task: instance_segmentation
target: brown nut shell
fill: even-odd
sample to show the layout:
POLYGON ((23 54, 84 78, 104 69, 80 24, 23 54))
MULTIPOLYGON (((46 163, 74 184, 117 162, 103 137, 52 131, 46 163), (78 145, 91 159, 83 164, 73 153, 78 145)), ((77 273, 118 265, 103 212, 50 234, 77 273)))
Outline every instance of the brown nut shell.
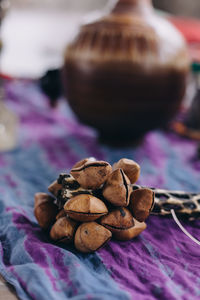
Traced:
POLYGON ((112 211, 108 214, 107 215, 102 217, 101 220, 101 224, 107 228, 113 233, 120 231, 118 230, 123 230, 128 229, 134 226, 134 222, 133 217, 129 210, 126 208, 121 207, 112 211))
POLYGON ((93 221, 108 213, 108 210, 106 206, 103 201, 91 195, 87 194, 80 194, 68 200, 64 206, 64 209, 68 216, 73 219, 79 221, 84 222, 93 221))
POLYGON ((128 206, 131 192, 130 181, 122 169, 117 169, 111 173, 108 177, 103 189, 103 195, 105 199, 111 203, 116 206, 128 206))
POLYGON ((140 189, 139 189, 132 192, 130 198, 130 210, 134 217, 136 219, 140 222, 142 222, 146 220, 150 213, 153 206, 154 202, 155 193, 150 189, 144 188, 140 189))
POLYGON ((34 213, 40 227, 44 229, 48 229, 55 221, 58 210, 57 206, 54 203, 54 198, 45 193, 36 193, 35 196, 34 213))
POLYGON ((113 165, 113 170, 118 169, 116 168, 121 168, 129 179, 131 183, 132 184, 133 184, 139 179, 140 173, 140 166, 135 161, 130 159, 123 158, 118 161, 118 162, 113 165))
POLYGON ((82 187, 88 189, 96 189, 100 187, 106 180, 108 176, 112 171, 112 168, 110 164, 104 161, 91 161, 87 159, 81 162, 77 163, 72 169, 70 173, 78 182, 81 186, 82 187))
POLYGON ((52 227, 50 233, 50 235, 51 239, 57 242, 61 242, 67 244, 69 244, 73 239, 77 225, 78 224, 74 221, 66 217, 60 217, 52 227))
POLYGON ((95 251, 104 246, 110 239, 112 235, 112 233, 107 229, 103 226, 95 222, 87 222, 89 223, 84 223, 79 226, 76 232, 75 237, 75 245, 76 249, 82 252, 87 253, 95 251))
POLYGON ((72 167, 72 169, 81 167, 82 166, 86 163, 93 162, 95 162, 97 160, 93 157, 88 157, 90 158, 86 158, 79 161, 72 167))
POLYGON ((141 232, 145 230, 147 226, 145 222, 138 222, 135 218, 134 220, 134 226, 133 226, 130 228, 122 230, 115 231, 113 234, 113 238, 115 238, 117 240, 123 241, 127 241, 132 239, 138 236, 141 232))
POLYGON ((62 184, 58 184, 57 180, 56 180, 50 184, 48 188, 48 191, 56 197, 57 197, 58 191, 62 189, 62 184))

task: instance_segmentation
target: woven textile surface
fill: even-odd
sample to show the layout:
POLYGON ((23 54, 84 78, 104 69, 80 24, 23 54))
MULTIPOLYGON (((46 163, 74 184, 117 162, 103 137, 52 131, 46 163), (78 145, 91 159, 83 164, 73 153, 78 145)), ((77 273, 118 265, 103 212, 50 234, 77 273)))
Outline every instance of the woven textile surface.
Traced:
MULTIPOLYGON (((147 222, 147 229, 137 238, 128 242, 119 242, 111 241, 102 249, 92 254, 81 254, 76 251, 73 246, 59 246, 50 242, 47 236, 39 227, 33 214, 34 198, 34 192, 46 192, 48 186, 58 175, 62 171, 68 172, 74 163, 83 158, 92 156, 112 163, 123 157, 134 159, 141 165, 141 176, 138 183, 146 186, 188 191, 200 192, 200 162, 197 158, 196 142, 186 140, 168 132, 156 131, 148 133, 140 145, 134 147, 120 148, 115 148, 100 144, 94 131, 80 124, 76 119, 65 102, 61 100, 57 109, 51 109, 46 98, 42 94, 36 83, 31 81, 13 80, 5 84, 7 105, 16 112, 20 119, 19 133, 19 142, 15 150, 0 154, 0 272, 8 282, 14 286, 20 299, 38 299, 42 300, 57 299, 135 299, 139 300, 164 299, 186 299, 200 299, 200 271, 199 247, 181 232, 171 217, 167 218, 154 216, 150 216, 147 222)), ((200 234, 200 221, 182 222, 186 229, 197 238, 200 234)))

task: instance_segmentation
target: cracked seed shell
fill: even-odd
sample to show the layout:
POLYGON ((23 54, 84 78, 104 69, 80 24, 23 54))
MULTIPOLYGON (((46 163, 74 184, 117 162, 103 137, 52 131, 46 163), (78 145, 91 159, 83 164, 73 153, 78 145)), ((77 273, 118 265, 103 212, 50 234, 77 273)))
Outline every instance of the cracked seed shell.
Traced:
POLYGON ((84 222, 93 221, 108 213, 108 210, 106 206, 103 201, 91 195, 87 194, 80 194, 68 200, 64 206, 64 209, 67 215, 71 218, 78 221, 84 222))
POLYGON ((76 249, 84 253, 88 253, 93 252, 104 246, 110 239, 112 236, 112 234, 108 229, 101 225, 95 222, 87 222, 89 223, 84 223, 79 226, 76 232, 74 241, 76 249))
POLYGON ((129 179, 131 183, 132 184, 133 184, 139 179, 140 173, 140 166, 135 161, 130 159, 123 158, 121 159, 113 165, 113 169, 121 168, 129 179))
POLYGON ((104 161, 91 161, 87 159, 84 160, 76 164, 71 170, 70 174, 78 181, 81 186, 82 187, 86 189, 96 189, 100 187, 106 180, 108 176, 112 171, 112 168, 110 164, 104 161))
POLYGON ((108 177, 103 189, 103 194, 104 198, 115 206, 124 206, 124 207, 128 206, 131 192, 130 181, 122 169, 117 169, 111 173, 108 177))
POLYGON ((62 217, 58 219, 52 227, 50 233, 50 238, 56 242, 61 242, 67 244, 71 243, 74 237, 75 232, 77 225, 77 223, 69 218, 67 217, 62 217))
POLYGON ((48 229, 55 221, 58 210, 57 206, 54 203, 54 198, 45 193, 36 193, 35 196, 34 213, 40 227, 44 229, 48 229))
POLYGON ((136 219, 140 222, 142 222, 146 220, 149 215, 154 204, 155 193, 150 189, 144 188, 140 188, 142 189, 138 189, 132 192, 130 198, 130 207, 129 205, 130 210, 134 217, 136 219))

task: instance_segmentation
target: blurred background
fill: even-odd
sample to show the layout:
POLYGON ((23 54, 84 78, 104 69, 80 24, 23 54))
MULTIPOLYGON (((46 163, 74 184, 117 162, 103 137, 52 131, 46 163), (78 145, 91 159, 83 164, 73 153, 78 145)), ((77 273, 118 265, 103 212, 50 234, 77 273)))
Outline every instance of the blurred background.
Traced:
MULTIPOLYGON (((87 18, 92 15, 99 13, 103 10, 109 10, 116 2, 116 0, 50 0, 1 0, 5 6, 9 6, 8 12, 2 25, 1 34, 4 45, 1 61, 1 70, 13 76, 38 77, 49 68, 59 67, 62 63, 62 55, 65 47, 77 30, 78 26, 87 18)), ((158 9, 171 14, 200 18, 200 0, 175 0, 171 1, 165 0, 153 0, 154 6, 158 9)))
POLYGON ((173 14, 183 16, 193 16, 199 18, 200 16, 200 1, 198 0, 189 0, 191 1, 185 0, 175 0, 171 1, 167 0, 153 0, 154 6, 158 8, 173 14))
MULTIPOLYGON (((83 22, 91 20, 108 12, 116 5, 117 0, 39 0, 0 0, 2 10, 6 16, 2 18, 0 34, 0 40, 3 46, 1 51, 0 62, 0 69, 1 73, 12 78, 25 78, 36 79, 40 78, 50 69, 59 69, 63 66, 64 56, 64 52, 67 46, 77 32, 80 26, 83 22)), ((154 6, 159 14, 165 16, 183 32, 189 45, 189 50, 193 52, 192 56, 200 60, 200 45, 198 36, 200 36, 195 23, 200 17, 200 0, 175 0, 171 1, 163 0, 152 0, 154 6)), ((199 79, 191 80, 187 87, 186 100, 187 106, 190 106, 197 90, 199 90, 199 79)), ((5 110, 1 109, 2 115, 5 115, 5 110)), ((200 68, 198 65, 198 78, 200 68)), ((14 122, 12 127, 15 127, 14 122)))

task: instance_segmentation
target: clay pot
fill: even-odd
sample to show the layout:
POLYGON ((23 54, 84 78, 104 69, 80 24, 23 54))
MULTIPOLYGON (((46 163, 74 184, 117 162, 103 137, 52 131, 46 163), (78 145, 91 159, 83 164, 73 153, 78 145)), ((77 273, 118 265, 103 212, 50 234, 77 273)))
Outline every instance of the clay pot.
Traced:
POLYGON ((165 125, 177 112, 184 94, 189 63, 185 43, 180 33, 167 21, 155 13, 150 0, 119 0, 110 14, 93 22, 82 26, 79 33, 73 41, 67 48, 65 54, 65 62, 63 71, 66 96, 73 110, 81 121, 98 129, 101 135, 110 139, 129 139, 141 137, 148 130, 165 125))

